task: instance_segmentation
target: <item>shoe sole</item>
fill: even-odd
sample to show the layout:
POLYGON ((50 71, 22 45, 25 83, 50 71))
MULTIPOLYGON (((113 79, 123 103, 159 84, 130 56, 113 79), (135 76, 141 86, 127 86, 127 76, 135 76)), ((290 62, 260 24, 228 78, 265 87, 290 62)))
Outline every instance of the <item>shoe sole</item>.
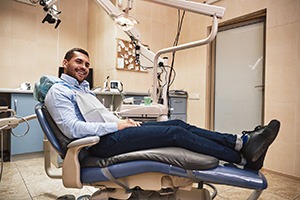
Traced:
POLYGON ((276 120, 272 120, 268 125, 262 134, 268 134, 265 132, 269 132, 268 135, 264 135, 265 139, 260 145, 254 146, 253 146, 251 151, 249 151, 254 153, 250 154, 253 156, 247 156, 246 159, 251 160, 249 161, 254 162, 258 160, 260 156, 264 153, 273 142, 277 136, 280 128, 280 122, 276 120), (271 135, 271 136, 269 135, 270 133, 271 135))

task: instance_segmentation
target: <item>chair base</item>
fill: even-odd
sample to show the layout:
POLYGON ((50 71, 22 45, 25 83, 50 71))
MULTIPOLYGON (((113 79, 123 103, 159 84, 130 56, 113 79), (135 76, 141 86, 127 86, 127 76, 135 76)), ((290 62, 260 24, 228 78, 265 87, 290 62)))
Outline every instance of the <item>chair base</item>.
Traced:
POLYGON ((110 200, 110 198, 120 200, 165 200, 163 199, 174 200, 180 199, 187 200, 212 200, 211 195, 207 189, 203 188, 203 184, 197 184, 192 181, 188 178, 173 176, 159 173, 151 172, 147 172, 149 173, 138 174, 131 176, 118 179, 119 182, 126 183, 126 188, 124 188, 116 183, 111 181, 106 181, 89 184, 100 189, 94 193, 91 198, 93 200, 110 200), (131 189, 126 190, 127 187, 131 189))
POLYGON ((93 194, 90 199, 91 200, 108 200, 112 199, 117 200, 142 200, 140 199, 147 200, 176 200, 180 199, 189 200, 210 200, 212 199, 210 194, 208 190, 204 188, 203 189, 199 189, 193 188, 194 189, 188 191, 180 190, 167 190, 159 192, 153 191, 145 191, 138 188, 137 188, 132 191, 128 192, 127 192, 123 189, 100 189, 93 194))

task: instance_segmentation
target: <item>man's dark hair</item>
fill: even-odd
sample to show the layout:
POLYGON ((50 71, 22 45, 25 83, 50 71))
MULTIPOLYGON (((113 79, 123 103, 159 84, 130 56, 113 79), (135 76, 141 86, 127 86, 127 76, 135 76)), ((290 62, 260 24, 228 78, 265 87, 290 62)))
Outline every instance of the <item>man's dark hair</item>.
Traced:
POLYGON ((81 48, 74 48, 70 50, 69 50, 65 55, 64 59, 68 60, 69 62, 70 60, 74 55, 75 50, 77 52, 79 52, 86 55, 88 58, 89 56, 89 55, 87 51, 81 48))

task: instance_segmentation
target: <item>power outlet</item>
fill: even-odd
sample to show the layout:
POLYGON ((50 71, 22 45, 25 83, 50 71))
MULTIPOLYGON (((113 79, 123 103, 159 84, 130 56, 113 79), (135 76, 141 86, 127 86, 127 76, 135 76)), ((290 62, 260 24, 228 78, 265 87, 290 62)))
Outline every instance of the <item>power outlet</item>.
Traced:
POLYGON ((190 94, 189 95, 189 100, 199 100, 200 98, 200 94, 196 93, 192 93, 190 94))

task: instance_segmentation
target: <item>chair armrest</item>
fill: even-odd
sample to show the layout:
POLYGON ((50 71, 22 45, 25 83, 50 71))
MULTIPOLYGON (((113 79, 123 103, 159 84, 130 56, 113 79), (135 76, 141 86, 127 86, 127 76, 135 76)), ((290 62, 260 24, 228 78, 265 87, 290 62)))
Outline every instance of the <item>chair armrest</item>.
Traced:
POLYGON ((93 136, 89 137, 78 139, 69 143, 68 148, 63 164, 62 172, 63 178, 63 183, 65 187, 70 188, 82 188, 83 186, 80 179, 80 164, 78 159, 78 155, 80 151, 83 147, 91 146, 97 144, 100 140, 101 139, 97 136, 93 136))
POLYGON ((87 146, 91 146, 99 142, 100 140, 101 139, 97 136, 89 136, 91 137, 87 137, 75 140, 68 144, 70 145, 66 146, 69 148, 80 148, 80 149, 87 146))

